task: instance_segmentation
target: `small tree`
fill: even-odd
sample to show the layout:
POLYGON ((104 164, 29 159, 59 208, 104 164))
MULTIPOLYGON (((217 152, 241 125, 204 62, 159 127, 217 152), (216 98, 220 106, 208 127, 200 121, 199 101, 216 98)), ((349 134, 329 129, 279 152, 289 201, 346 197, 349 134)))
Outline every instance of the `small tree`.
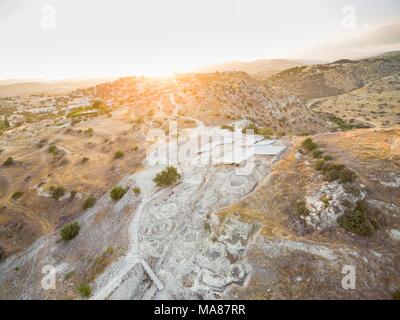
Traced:
POLYGON ((133 191, 136 195, 139 195, 141 193, 141 189, 139 187, 135 187, 134 186, 133 191))
POLYGON ((56 154, 57 156, 58 150, 56 145, 51 145, 48 149, 48 153, 50 153, 55 156, 56 154))
POLYGON ((311 138, 307 138, 307 139, 303 141, 302 146, 302 147, 308 151, 312 151, 316 149, 317 149, 317 145, 316 144, 311 138))
POLYGON ((115 151, 114 159, 119 159, 123 157, 124 156, 124 152, 120 150, 116 152, 115 151))
POLYGON ((67 224, 61 229, 60 234, 63 241, 69 241, 75 238, 78 234, 80 230, 80 226, 78 222, 75 222, 67 224))
POLYGON ((18 191, 17 191, 13 193, 12 198, 14 200, 18 200, 23 194, 22 192, 18 191))
POLYGON ((172 185, 176 183, 181 179, 181 175, 178 171, 176 167, 172 166, 168 166, 168 167, 156 175, 156 176, 153 180, 159 188, 160 187, 167 187, 172 185))
POLYGON ((84 202, 82 206, 84 210, 91 208, 95 205, 96 201, 96 198, 92 197, 87 198, 84 202))
POLYGON ((78 289, 80 295, 82 299, 86 299, 89 298, 92 292, 90 285, 86 284, 81 284, 78 289))
POLYGON ((11 166, 14 162, 14 161, 12 157, 8 157, 4 162, 3 165, 6 166, 11 166))
POLYGON ((295 206, 295 209, 296 213, 300 216, 308 216, 310 213, 309 208, 308 210, 307 205, 305 201, 298 201, 295 206))
POLYGON ((114 201, 118 201, 119 200, 124 196, 128 189, 129 188, 124 188, 120 186, 115 186, 110 192, 110 196, 114 201))
POLYGON ((63 187, 55 186, 51 186, 50 189, 52 197, 56 200, 57 200, 63 196, 65 195, 65 189, 63 187))

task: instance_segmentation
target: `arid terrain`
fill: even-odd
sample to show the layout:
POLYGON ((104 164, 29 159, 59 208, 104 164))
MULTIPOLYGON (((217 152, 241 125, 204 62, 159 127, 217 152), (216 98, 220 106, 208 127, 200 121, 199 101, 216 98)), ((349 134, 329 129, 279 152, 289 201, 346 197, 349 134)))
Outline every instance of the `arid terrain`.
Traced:
POLYGON ((128 77, 95 85, 84 85, 61 92, 11 93, 0 98, 0 299, 389 299, 398 297, 400 285, 400 53, 391 53, 360 60, 342 60, 327 64, 296 63, 296 67, 266 74, 264 68, 248 74, 242 71, 182 74, 167 78, 128 77), (343 270, 350 266, 356 271, 356 287, 349 289, 342 288, 343 270), (44 266, 53 266, 56 279, 55 288, 45 289, 43 285, 44 266), (173 179, 165 183, 156 177, 172 166, 173 179), (65 235, 65 227, 75 222, 77 227, 73 236, 65 235))

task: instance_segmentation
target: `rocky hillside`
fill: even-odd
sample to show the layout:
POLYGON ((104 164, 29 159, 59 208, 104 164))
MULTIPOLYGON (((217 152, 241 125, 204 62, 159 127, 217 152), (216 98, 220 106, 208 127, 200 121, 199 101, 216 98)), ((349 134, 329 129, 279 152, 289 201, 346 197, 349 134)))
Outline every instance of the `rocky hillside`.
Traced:
POLYGON ((121 104, 129 104, 133 113, 138 117, 143 118, 150 114, 158 115, 157 122, 164 122, 174 116, 176 102, 179 106, 178 114, 202 120, 206 125, 222 125, 236 120, 245 119, 261 127, 267 127, 276 134, 314 132, 324 131, 324 125, 312 111, 296 97, 289 94, 284 90, 276 88, 257 80, 242 72, 234 72, 232 73, 193 74, 178 75, 173 79, 155 82, 151 82, 146 79, 125 79, 123 83, 119 81, 107 84, 106 91, 113 94, 104 96, 104 85, 98 91, 102 98, 120 99, 121 104), (174 102, 167 97, 174 96, 174 102), (125 91, 129 87, 129 94, 125 91))
POLYGON ((272 86, 282 87, 301 98, 306 100, 338 95, 357 89, 364 87, 368 82, 396 74, 400 71, 400 52, 393 52, 374 57, 355 61, 345 59, 328 64, 307 66, 301 66, 286 70, 278 74, 271 77, 268 81, 272 86))
POLYGON ((323 127, 314 114, 297 98, 280 89, 276 89, 252 78, 244 73, 228 73, 224 74, 206 74, 180 78, 180 86, 185 97, 182 101, 184 106, 183 111, 191 112, 190 108, 195 106, 193 111, 196 117, 204 120, 218 118, 220 114, 229 119, 236 119, 245 118, 258 125, 264 127, 268 127, 277 133, 316 131, 321 130, 323 127))
POLYGON ((399 278, 400 204, 399 146, 400 140, 400 130, 358 130, 350 132, 319 135, 311 139, 315 142, 309 145, 303 143, 304 139, 297 139, 290 153, 274 167, 271 176, 243 201, 220 212, 219 216, 238 217, 242 221, 251 222, 259 226, 260 231, 249 245, 244 258, 253 268, 246 286, 229 288, 226 298, 232 299, 391 299, 400 286, 399 278), (342 286, 344 266, 354 267, 356 274, 356 285, 354 290, 345 290, 342 286))
POLYGON ((321 114, 327 114, 334 115, 336 119, 339 118, 348 123, 348 126, 362 124, 371 127, 382 127, 386 128, 400 124, 400 72, 396 74, 367 82, 363 87, 341 95, 316 100, 310 103, 313 110, 321 114))

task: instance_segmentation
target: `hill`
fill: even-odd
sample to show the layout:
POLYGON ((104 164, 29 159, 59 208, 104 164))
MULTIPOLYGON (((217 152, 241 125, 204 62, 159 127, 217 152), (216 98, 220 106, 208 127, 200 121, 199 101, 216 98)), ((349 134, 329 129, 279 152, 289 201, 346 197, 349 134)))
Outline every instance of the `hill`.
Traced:
POLYGON ((26 96, 26 95, 46 93, 47 94, 63 94, 71 92, 78 89, 83 88, 90 87, 103 82, 107 81, 109 79, 90 79, 86 80, 60 80, 47 82, 43 81, 29 81, 27 82, 19 80, 4 80, 0 81, 0 97, 26 96))
POLYGON ((279 86, 284 88, 290 92, 305 100, 333 96, 349 92, 364 87, 368 82, 396 74, 400 71, 400 52, 392 52, 385 54, 365 59, 350 61, 352 60, 340 60, 333 63, 308 66, 300 66, 283 71, 271 77, 268 82, 274 86, 279 86))
POLYGON ((246 62, 240 61, 235 61, 224 63, 207 66, 196 70, 201 73, 224 72, 240 71, 245 72, 255 78, 259 80, 264 80, 275 74, 287 69, 299 66, 310 65, 320 63, 322 61, 306 60, 282 59, 261 59, 253 61, 246 62))

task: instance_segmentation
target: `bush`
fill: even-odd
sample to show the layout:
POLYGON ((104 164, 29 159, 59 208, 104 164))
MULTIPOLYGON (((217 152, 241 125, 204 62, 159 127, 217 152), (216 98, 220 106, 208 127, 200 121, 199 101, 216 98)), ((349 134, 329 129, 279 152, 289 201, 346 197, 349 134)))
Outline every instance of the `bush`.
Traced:
POLYGON ((51 186, 50 189, 51 194, 54 199, 57 200, 63 196, 65 195, 65 189, 62 187, 51 186))
POLYGON ((260 135, 264 136, 264 138, 269 139, 274 133, 272 129, 268 128, 263 128, 259 129, 257 134, 260 135))
POLYGON ((349 183, 354 182, 357 176, 356 176, 355 172, 347 168, 343 165, 339 164, 328 164, 328 163, 321 169, 324 173, 325 178, 328 182, 332 182, 338 180, 343 183, 349 183))
POLYGON ((323 152, 323 151, 319 149, 315 149, 312 153, 313 158, 320 158, 322 156, 323 152))
POLYGON ((340 177, 340 181, 343 183, 350 183, 355 181, 356 177, 356 174, 351 170, 346 168, 342 170, 341 170, 339 175, 340 177))
POLYGON ((259 132, 259 128, 253 124, 251 124, 242 129, 242 133, 245 134, 247 134, 247 131, 249 131, 253 130, 254 134, 258 134, 259 132))
POLYGON ((261 135, 265 137, 266 139, 273 135, 274 133, 272 129, 268 128, 259 128, 253 124, 251 124, 242 129, 242 133, 246 135, 248 130, 253 130, 254 134, 257 135, 261 135))
POLYGON ((96 198, 92 197, 90 197, 86 199, 83 204, 82 207, 85 210, 91 208, 95 205, 96 201, 96 198))
POLYGON ((322 158, 326 161, 332 161, 333 159, 334 158, 330 155, 326 155, 322 158))
POLYGON ((128 189, 129 188, 124 188, 120 186, 115 186, 110 192, 110 196, 114 201, 118 201, 119 200, 124 196, 128 189))
POLYGON ((89 158, 88 157, 84 157, 83 159, 82 157, 81 163, 83 164, 89 161, 89 158))
POLYGON ((58 150, 56 145, 51 145, 48 149, 48 153, 52 154, 53 156, 57 155, 58 151, 58 150))
POLYGON ((86 299, 89 298, 92 292, 90 285, 86 284, 81 284, 78 289, 80 295, 82 299, 86 299))
POLYGON ((141 189, 137 187, 135 187, 134 186, 133 191, 136 195, 139 195, 141 193, 141 189))
POLYGON ((315 168, 317 171, 321 171, 324 170, 324 169, 326 165, 326 161, 324 159, 320 159, 316 161, 315 164, 315 168))
POLYGON ((222 124, 221 129, 226 130, 228 130, 232 132, 234 131, 234 127, 229 125, 223 125, 222 124))
POLYGON ((12 157, 8 157, 4 162, 3 165, 6 166, 11 166, 14 162, 14 161, 12 157))
POLYGON ((78 235, 80 228, 80 226, 78 222, 74 222, 66 225, 61 229, 60 234, 63 241, 69 241, 73 239, 78 235))
POLYGON ((300 216, 308 216, 310 213, 309 209, 307 208, 306 203, 305 201, 298 201, 295 206, 296 213, 300 216))
POLYGON ((392 294, 394 300, 400 300, 400 290, 398 290, 392 294))
POLYGON ((18 191, 16 192, 14 192, 12 196, 13 201, 14 200, 18 200, 23 194, 22 192, 18 191))
POLYGON ((317 147, 316 143, 314 142, 313 141, 311 138, 307 138, 307 139, 303 141, 302 146, 304 149, 310 152, 316 149, 317 147))
POLYGON ((375 231, 379 227, 376 221, 369 218, 367 212, 368 209, 365 201, 359 201, 353 211, 347 211, 344 215, 340 217, 337 221, 340 227, 341 227, 347 231, 362 236, 371 236, 375 231))
POLYGON ((156 176, 153 180, 159 188, 160 187, 167 187, 172 185, 176 183, 181 179, 181 175, 178 171, 176 167, 172 166, 170 166, 165 169, 156 175, 156 176))
POLYGON ((90 137, 93 136, 94 131, 93 128, 89 128, 85 130, 84 133, 90 137))
POLYGON ((349 124, 345 121, 344 120, 333 115, 331 115, 328 117, 329 121, 330 121, 336 125, 340 130, 345 131, 353 129, 354 127, 353 125, 349 124))
POLYGON ((123 157, 124 156, 124 152, 120 150, 116 152, 115 151, 114 158, 115 159, 119 159, 123 157))

